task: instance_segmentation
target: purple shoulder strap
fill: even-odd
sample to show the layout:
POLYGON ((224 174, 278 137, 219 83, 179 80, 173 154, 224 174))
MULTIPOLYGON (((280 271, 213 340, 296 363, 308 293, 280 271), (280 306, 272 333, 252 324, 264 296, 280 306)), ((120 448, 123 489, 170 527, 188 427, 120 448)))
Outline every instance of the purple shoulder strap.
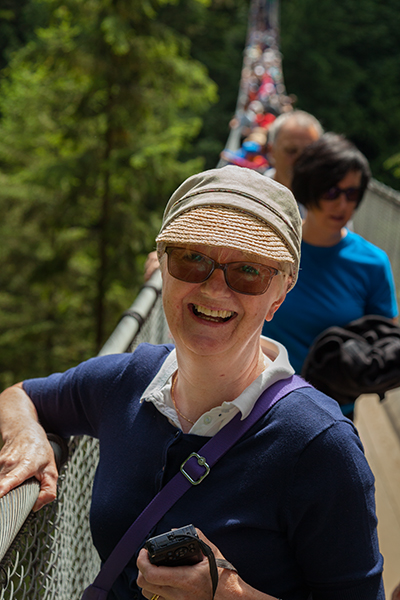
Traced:
POLYGON ((295 375, 286 379, 277 381, 261 394, 250 414, 242 421, 240 412, 229 422, 196 453, 192 453, 182 465, 180 470, 160 491, 137 518, 118 543, 102 567, 93 584, 88 587, 84 592, 81 600, 106 600, 108 593, 117 577, 123 570, 136 551, 145 540, 153 527, 184 493, 194 485, 198 485, 208 474, 213 465, 277 402, 289 393, 297 389, 311 386, 299 376, 295 375))

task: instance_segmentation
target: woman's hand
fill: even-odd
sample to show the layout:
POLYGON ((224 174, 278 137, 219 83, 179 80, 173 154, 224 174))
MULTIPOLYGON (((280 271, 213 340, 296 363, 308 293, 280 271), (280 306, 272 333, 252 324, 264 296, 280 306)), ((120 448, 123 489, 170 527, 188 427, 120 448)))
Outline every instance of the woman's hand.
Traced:
POLYGON ((155 271, 157 269, 160 267, 158 259, 157 251, 153 251, 148 254, 145 264, 144 271, 144 281, 148 281, 152 275, 155 271))
MULTIPOLYGON (((150 600, 155 596, 160 600, 212 600, 212 586, 208 561, 206 557, 199 563, 190 566, 168 567, 152 565, 149 560, 147 550, 141 549, 137 561, 139 572, 137 583, 142 590, 142 594, 150 600)), ((258 591, 244 583, 237 573, 226 569, 218 568, 219 580, 214 600, 228 600, 234 598, 244 598, 248 600, 277 600, 270 596, 258 591)), ((201 531, 197 529, 197 533, 202 540, 211 547, 216 558, 225 559, 217 547, 208 540, 201 531)))
POLYGON ((38 422, 36 411, 32 403, 19 384, 4 391, 0 396, 0 415, 1 433, 4 444, 0 453, 0 498, 31 477, 35 477, 40 483, 40 492, 37 500, 33 508, 35 511, 55 499, 58 474, 52 449, 49 443, 45 432, 38 422))
POLYGON ((211 600, 212 594, 212 587, 208 560, 204 557, 202 561, 194 565, 173 567, 157 566, 150 563, 147 550, 142 549, 139 554, 137 561, 137 565, 139 569, 139 575, 137 581, 139 587, 142 588, 142 593, 146 598, 150 599, 155 595, 159 595, 162 600, 211 600))

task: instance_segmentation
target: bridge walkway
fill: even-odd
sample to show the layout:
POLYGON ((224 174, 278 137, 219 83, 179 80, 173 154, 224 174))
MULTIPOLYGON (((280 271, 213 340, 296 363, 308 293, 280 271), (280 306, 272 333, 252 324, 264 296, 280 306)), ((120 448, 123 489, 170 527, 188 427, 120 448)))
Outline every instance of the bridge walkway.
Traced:
POLYGON ((384 558, 384 582, 387 600, 390 600, 393 591, 400 582, 400 388, 387 393, 386 398, 380 403, 378 396, 374 394, 361 396, 356 403, 355 422, 365 449, 366 456, 376 480, 376 499, 378 522, 378 533, 381 551, 384 558))

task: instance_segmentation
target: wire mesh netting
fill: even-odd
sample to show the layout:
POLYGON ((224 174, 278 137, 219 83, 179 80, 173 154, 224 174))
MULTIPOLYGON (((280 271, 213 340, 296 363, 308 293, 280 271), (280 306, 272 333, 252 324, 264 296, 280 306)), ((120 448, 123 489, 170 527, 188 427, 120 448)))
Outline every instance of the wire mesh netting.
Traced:
POLYGON ((11 548, 3 559, 1 568, 2 586, 0 592, 0 599, 69 599, 80 598, 79 594, 87 583, 94 577, 100 565, 99 560, 91 542, 88 521, 92 482, 98 458, 97 441, 84 437, 72 440, 70 444, 70 457, 60 476, 58 498, 55 502, 29 517, 11 548))
MULTIPOLYGON (((0 600, 52 600, 78 600, 86 586, 93 581, 100 567, 100 561, 92 543, 89 526, 89 513, 93 480, 99 456, 98 444, 96 440, 84 436, 73 438, 69 445, 69 460, 62 470, 59 481, 57 500, 37 513, 31 514, 23 526, 18 536, 0 564, 0 600)), ((131 346, 132 351, 140 342, 161 343, 171 341, 162 308, 160 295, 131 346)), ((20 507, 15 501, 9 513, 5 515, 0 504, 0 521, 2 527, 6 527, 10 519, 17 520, 20 507)))
POLYGON ((388 254, 391 264, 396 285, 398 301, 400 305, 400 192, 394 190, 377 181, 372 180, 361 204, 354 217, 354 230, 366 239, 382 249, 388 254))
POLYGON ((161 297, 159 296, 148 317, 144 322, 140 331, 133 341, 130 347, 130 351, 134 351, 137 346, 144 341, 152 344, 171 343, 172 341, 164 314, 161 297))

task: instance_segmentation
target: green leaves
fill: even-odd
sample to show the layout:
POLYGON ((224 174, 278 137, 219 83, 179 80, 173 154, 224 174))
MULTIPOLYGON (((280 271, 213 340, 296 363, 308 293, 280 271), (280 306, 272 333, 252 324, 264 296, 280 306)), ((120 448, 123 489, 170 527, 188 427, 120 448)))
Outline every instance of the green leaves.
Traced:
POLYGON ((65 368, 96 353, 142 284, 143 265, 148 252, 152 250, 164 206, 170 194, 183 179, 202 167, 202 158, 182 161, 181 155, 201 127, 201 115, 216 98, 216 88, 202 65, 190 57, 190 41, 161 20, 158 14, 161 2, 140 2, 101 0, 32 0, 32 4, 45 7, 49 14, 47 25, 38 29, 36 37, 14 55, 1 82, 0 97, 0 209, 3 216, 0 225, 0 369, 15 379, 65 368))
POLYGON ((287 0, 281 3, 281 43, 284 56, 283 67, 287 90, 298 97, 298 107, 310 112, 320 119, 325 128, 347 135, 366 155, 370 161, 374 176, 392 187, 398 186, 397 181, 385 170, 384 163, 398 148, 397 132, 400 125, 400 107, 398 101, 400 93, 400 39, 399 35, 400 19, 397 0, 366 0, 361 3, 356 0, 337 2, 333 0, 287 0))

